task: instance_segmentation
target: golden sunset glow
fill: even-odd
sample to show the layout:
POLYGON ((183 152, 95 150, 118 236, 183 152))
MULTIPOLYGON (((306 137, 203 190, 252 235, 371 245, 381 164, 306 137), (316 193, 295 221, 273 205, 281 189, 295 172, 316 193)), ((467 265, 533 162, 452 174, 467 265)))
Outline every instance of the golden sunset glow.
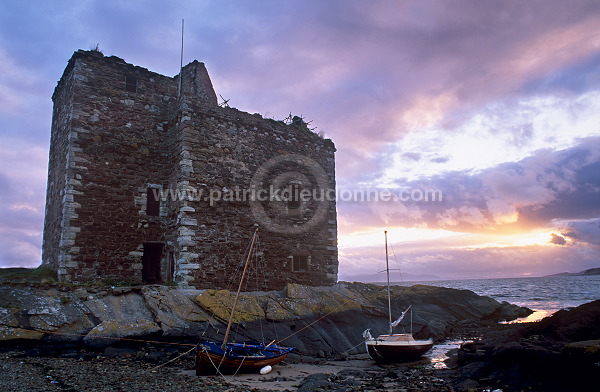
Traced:
POLYGON ((552 246, 554 245, 550 242, 553 231, 543 231, 541 232, 537 232, 508 235, 493 235, 479 234, 478 237, 482 242, 475 245, 470 245, 458 246, 457 249, 474 249, 497 248, 523 247, 534 246, 552 246))
MULTIPOLYGON (((417 241, 442 239, 448 237, 459 236, 463 233, 459 233, 445 230, 437 230, 421 228, 408 228, 396 227, 387 229, 388 243, 403 243, 417 241)), ((342 248, 349 248, 371 246, 383 246, 384 242, 384 229, 373 229, 369 231, 360 232, 349 234, 342 234, 338 235, 338 245, 342 248)))

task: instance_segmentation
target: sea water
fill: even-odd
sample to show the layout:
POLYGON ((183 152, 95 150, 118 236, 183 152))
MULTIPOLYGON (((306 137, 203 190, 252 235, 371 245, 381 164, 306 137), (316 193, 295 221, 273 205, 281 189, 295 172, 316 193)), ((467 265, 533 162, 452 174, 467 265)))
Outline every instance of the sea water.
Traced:
POLYGON ((591 276, 564 276, 517 278, 483 279, 453 280, 410 282, 403 282, 397 284, 407 285, 421 284, 471 290, 480 295, 488 296, 499 301, 506 301, 513 304, 526 307, 549 315, 561 309, 569 309, 594 300, 600 299, 600 274, 591 276))

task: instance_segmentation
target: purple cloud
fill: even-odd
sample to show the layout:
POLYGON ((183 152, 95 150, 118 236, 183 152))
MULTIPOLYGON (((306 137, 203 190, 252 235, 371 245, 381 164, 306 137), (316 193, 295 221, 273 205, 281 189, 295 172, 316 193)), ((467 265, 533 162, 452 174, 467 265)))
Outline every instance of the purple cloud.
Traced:
POLYGON ((443 195, 443 200, 439 202, 414 201, 378 203, 348 202, 339 204, 340 216, 358 217, 343 220, 347 231, 365 226, 378 227, 384 222, 391 226, 441 228, 449 230, 469 232, 487 232, 528 230, 532 227, 547 227, 555 220, 569 220, 600 216, 600 153, 600 136, 583 140, 580 145, 567 150, 557 151, 542 150, 533 156, 514 163, 503 164, 476 173, 452 172, 425 180, 402 183, 398 182, 395 189, 438 189, 443 195))

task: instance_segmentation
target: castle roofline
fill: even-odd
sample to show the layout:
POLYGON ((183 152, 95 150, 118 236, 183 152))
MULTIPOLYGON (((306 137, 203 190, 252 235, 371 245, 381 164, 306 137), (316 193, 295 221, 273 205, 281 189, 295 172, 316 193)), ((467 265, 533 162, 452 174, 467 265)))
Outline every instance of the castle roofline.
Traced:
MULTIPOLYGON (((54 90, 52 98, 54 99, 56 93, 65 79, 71 72, 78 60, 89 62, 102 62, 117 67, 123 67, 123 71, 133 74, 144 74, 152 78, 159 78, 175 80, 179 80, 179 74, 170 77, 127 62, 123 59, 114 55, 106 56, 99 50, 85 50, 79 49, 73 53, 63 73, 54 90)), ((183 67, 184 79, 187 73, 193 78, 192 85, 188 90, 196 95, 200 94, 200 98, 216 105, 217 99, 209 76, 204 63, 195 59, 183 67)))
MULTIPOLYGON (((153 79, 149 87, 154 83, 165 85, 170 85, 171 92, 166 95, 173 99, 179 99, 179 91, 182 101, 188 104, 200 104, 202 112, 231 121, 241 121, 253 126, 261 126, 266 124, 275 132, 287 133, 291 132, 305 133, 316 139, 319 138, 329 148, 335 149, 333 141, 316 134, 306 127, 286 124, 282 121, 266 118, 257 113, 251 114, 232 107, 222 107, 218 105, 217 97, 207 70, 205 64, 195 59, 183 67, 182 72, 183 78, 180 92, 179 79, 179 74, 172 77, 167 76, 151 71, 146 68, 129 63, 117 56, 106 56, 98 50, 79 50, 73 53, 55 89, 52 97, 53 101, 58 98, 59 92, 69 81, 75 67, 79 63, 86 67, 100 65, 102 69, 107 69, 123 77, 122 84, 116 84, 117 88, 125 88, 126 75, 131 75, 148 80, 153 79)), ((144 95, 144 89, 140 94, 144 95)))

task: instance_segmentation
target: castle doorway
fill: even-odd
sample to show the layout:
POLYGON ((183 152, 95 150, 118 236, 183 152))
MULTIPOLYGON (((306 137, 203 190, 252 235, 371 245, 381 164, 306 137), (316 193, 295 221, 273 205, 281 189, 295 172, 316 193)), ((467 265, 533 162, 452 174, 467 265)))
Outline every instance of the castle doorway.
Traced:
POLYGON ((142 279, 144 283, 151 284, 162 283, 161 274, 161 267, 162 251, 164 244, 160 243, 144 243, 144 252, 142 258, 142 279))

